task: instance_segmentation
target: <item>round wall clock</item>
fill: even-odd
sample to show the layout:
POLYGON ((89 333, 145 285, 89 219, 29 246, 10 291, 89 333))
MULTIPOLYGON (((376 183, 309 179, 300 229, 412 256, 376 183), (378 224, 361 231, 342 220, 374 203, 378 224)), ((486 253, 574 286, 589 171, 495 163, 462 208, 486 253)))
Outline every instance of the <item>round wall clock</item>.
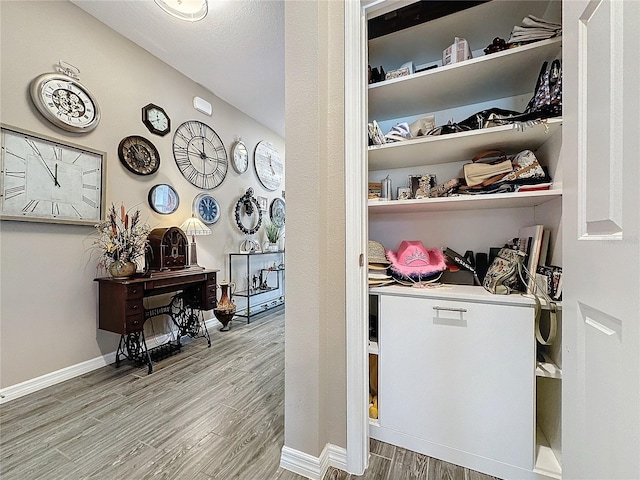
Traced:
POLYGON ((210 195, 206 193, 201 193, 194 198, 193 205, 193 212, 195 212, 202 222, 206 224, 213 224, 217 222, 220 216, 220 208, 216 200, 210 195))
POLYGON ((266 189, 272 191, 276 190, 281 184, 283 176, 283 164, 278 152, 270 142, 264 141, 260 141, 256 147, 254 154, 254 159, 255 169, 259 180, 266 189))
POLYGON ((150 141, 143 137, 134 135, 126 137, 121 141, 118 147, 118 155, 122 164, 130 171, 135 174, 142 175, 149 175, 154 173, 158 170, 160 163, 160 157, 157 149, 150 141))
POLYGON ((285 224, 285 201, 279 198, 275 198, 270 205, 270 218, 272 223, 278 227, 282 228, 285 224))
POLYGON ((61 73, 48 73, 38 76, 31 82, 30 89, 31 99, 38 110, 48 121, 65 130, 76 133, 82 133, 91 131, 97 126, 100 120, 100 110, 97 102, 92 94, 77 79, 69 75, 74 75, 74 69, 60 67, 61 73))
POLYGON ((148 195, 148 201, 151 208, 156 212, 160 214, 169 214, 173 213, 178 209, 179 203, 179 197, 177 191, 171 186, 167 184, 158 184, 151 188, 148 195))
POLYGON ((207 190, 215 188, 222 183, 226 175, 228 167, 228 162, 226 150, 220 138, 212 128, 202 122, 190 120, 184 123, 176 129, 173 139, 173 152, 176 163, 182 174, 189 182, 198 187, 207 190))
POLYGON ((246 192, 237 202, 235 206, 235 220, 238 227, 242 232, 248 235, 256 233, 260 228, 262 221, 262 211, 261 211, 257 200, 253 195, 253 189, 249 188, 246 192))
POLYGON ((239 141, 235 143, 232 149, 232 164, 235 171, 240 174, 246 172, 248 165, 248 152, 246 146, 243 141, 239 141))
POLYGON ((170 119, 164 109, 154 104, 149 104, 142 108, 142 121, 152 134, 163 136, 170 132, 170 119))

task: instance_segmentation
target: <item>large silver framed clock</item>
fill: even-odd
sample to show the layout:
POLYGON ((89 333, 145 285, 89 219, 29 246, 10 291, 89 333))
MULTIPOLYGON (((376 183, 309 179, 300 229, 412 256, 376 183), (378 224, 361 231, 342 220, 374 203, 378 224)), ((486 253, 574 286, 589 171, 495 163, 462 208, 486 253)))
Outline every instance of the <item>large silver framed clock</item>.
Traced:
POLYGON ((39 135, 14 127, 2 125, 1 131, 0 182, 0 219, 7 220, 64 223, 86 225, 94 225, 103 218, 106 153, 39 135))
POLYGON ((101 115, 99 106, 97 101, 90 91, 78 81, 78 69, 62 61, 56 73, 45 73, 35 78, 30 84, 30 95, 35 106, 46 119, 58 127, 70 132, 79 133, 89 132, 96 128, 99 123, 101 115))
POLYGON ((254 161, 256 173, 259 180, 266 189, 272 191, 276 190, 280 185, 282 181, 284 172, 284 166, 279 154, 274 145, 267 141, 262 141, 257 144, 254 154, 254 161))

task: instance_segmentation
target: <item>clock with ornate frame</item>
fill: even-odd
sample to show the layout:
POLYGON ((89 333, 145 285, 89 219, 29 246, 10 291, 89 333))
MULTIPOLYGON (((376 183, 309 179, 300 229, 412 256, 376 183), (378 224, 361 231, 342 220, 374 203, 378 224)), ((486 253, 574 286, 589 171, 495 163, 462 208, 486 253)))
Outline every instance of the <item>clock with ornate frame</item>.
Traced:
POLYGON ((88 89, 79 82, 79 69, 61 60, 56 68, 57 73, 45 73, 35 78, 30 84, 30 93, 33 103, 41 114, 54 125, 65 130, 76 133, 86 133, 96 128, 101 118, 100 109, 97 101, 88 89))
POLYGON ((0 187, 0 218, 8 220, 94 225, 104 218, 104 204, 106 153, 41 135, 3 124, 1 128, 0 187))
POLYGON ((239 139, 232 148, 232 156, 231 154, 232 165, 235 171, 239 174, 243 174, 247 170, 249 161, 248 158, 248 152, 245 144, 239 139))

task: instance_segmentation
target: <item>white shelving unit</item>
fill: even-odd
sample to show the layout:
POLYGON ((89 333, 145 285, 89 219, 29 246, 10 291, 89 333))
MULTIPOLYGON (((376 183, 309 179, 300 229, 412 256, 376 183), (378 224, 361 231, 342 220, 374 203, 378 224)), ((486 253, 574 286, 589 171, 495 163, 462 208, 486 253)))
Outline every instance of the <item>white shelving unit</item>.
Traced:
MULTIPOLYGON (((473 216, 491 220, 491 212, 510 219, 494 224, 513 231, 484 233, 495 244, 535 220, 552 229, 552 237, 559 234, 562 192, 560 151, 563 119, 558 117, 521 129, 503 126, 433 137, 426 137, 368 147, 367 170, 376 174, 368 181, 377 181, 389 173, 400 179, 413 170, 451 172, 483 150, 499 149, 511 154, 530 148, 548 168, 554 182, 549 190, 404 200, 368 200, 370 232, 398 232, 420 240, 421 222, 429 224, 429 228, 459 230, 456 234, 436 236, 451 239, 460 234, 469 235, 464 223, 456 221, 457 215, 471 222, 473 216), (511 209, 525 214, 521 220, 503 213, 511 209), (433 224, 431 215, 441 223, 433 224)), ((378 340, 369 342, 369 354, 380 355, 379 398, 379 419, 370 421, 370 433, 372 437, 450 461, 503 478, 561 478, 559 434, 560 406, 555 395, 562 378, 560 347, 545 352, 544 362, 532 358, 529 367, 530 409, 511 405, 525 416, 532 410, 534 417, 520 418, 529 431, 516 431, 522 450, 513 450, 511 457, 500 458, 501 452, 484 451, 484 445, 473 438, 452 439, 447 431, 435 432, 431 419, 422 429, 417 425, 430 414, 417 408, 413 424, 412 413, 385 397, 385 392, 398 400, 403 394, 392 394, 384 381, 399 382, 397 387, 412 390, 411 371, 420 376, 429 365, 422 364, 406 373, 409 364, 390 365, 394 358, 398 362, 406 354, 391 350, 383 332, 393 336, 394 345, 404 344, 425 360, 443 359, 447 349, 430 340, 428 345, 440 354, 410 348, 414 338, 403 338, 403 332, 394 330, 401 317, 383 318, 385 314, 394 316, 393 309, 378 311, 378 340), (447 439, 461 442, 459 448, 445 445, 447 439), (528 447, 527 436, 535 439, 535 445, 528 447), (552 391, 551 398, 543 399, 546 391, 552 391), (535 414, 541 409, 549 409, 541 416, 535 414), (384 322, 395 327, 379 328, 384 322)), ((476 50, 471 60, 369 85, 368 90, 368 121, 399 122, 409 118, 483 104, 476 111, 486 108, 486 102, 509 102, 508 97, 531 96, 542 62, 561 56, 562 38, 553 38, 486 56, 476 50)), ((491 2, 369 41, 370 64, 392 70, 412 58, 415 65, 437 63, 443 47, 452 43, 453 35, 466 38, 474 50, 486 46, 501 31, 507 33, 529 13, 545 18, 546 11, 560 15, 559 0, 534 2, 513 0, 509 2, 491 2)), ((531 306, 531 300, 517 295, 495 296, 476 286, 449 286, 439 289, 418 289, 399 286, 371 288, 370 294, 385 298, 404 296, 424 302, 459 302, 491 321, 509 305, 520 308, 531 306)), ((429 372, 429 378, 446 385, 442 375, 454 364, 445 362, 434 366, 440 373, 429 372)), ((454 328, 442 337, 452 335, 460 342, 458 348, 473 344, 471 328, 468 339, 454 328)), ((494 387, 515 398, 523 393, 509 391, 517 382, 518 374, 511 381, 494 387)), ((425 393, 434 406, 455 402, 456 398, 438 399, 428 389, 425 393)), ((462 390, 478 385, 472 377, 469 384, 457 385, 462 390)), ((461 326, 479 325, 471 315, 461 326)), ((402 400, 408 405, 419 405, 420 401, 413 398, 402 400)), ((487 375, 487 382, 496 379, 480 368, 478 376, 487 375)), ((456 351, 456 359, 474 352, 456 351)), ((430 314, 424 314, 424 323, 430 325, 430 314)), ((443 124, 444 113, 436 121, 437 126, 443 124)), ((410 323, 418 333, 421 324, 410 323)), ((504 420, 498 414, 494 420, 499 424, 504 420)), ((550 262, 558 265, 561 258, 550 262)), ((471 424, 467 433, 474 431, 471 424)))

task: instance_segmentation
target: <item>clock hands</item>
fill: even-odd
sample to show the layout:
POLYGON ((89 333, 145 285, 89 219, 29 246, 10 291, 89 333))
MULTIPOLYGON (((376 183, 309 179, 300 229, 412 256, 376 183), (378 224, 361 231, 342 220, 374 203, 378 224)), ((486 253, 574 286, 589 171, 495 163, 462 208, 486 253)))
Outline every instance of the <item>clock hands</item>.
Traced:
POLYGON ((54 186, 61 187, 57 179, 57 163, 56 166, 56 174, 54 174, 44 159, 36 144, 29 138, 25 138, 26 143, 29 145, 37 157, 45 167, 50 175, 54 181, 54 186))

